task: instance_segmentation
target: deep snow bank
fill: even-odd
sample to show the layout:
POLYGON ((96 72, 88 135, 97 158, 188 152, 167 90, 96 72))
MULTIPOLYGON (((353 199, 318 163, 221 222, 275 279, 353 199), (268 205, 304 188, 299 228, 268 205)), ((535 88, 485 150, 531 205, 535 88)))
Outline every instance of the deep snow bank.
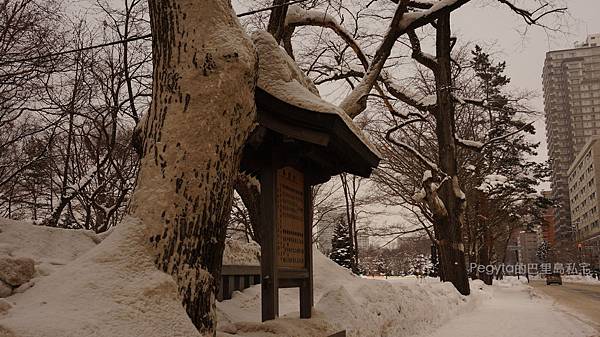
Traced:
POLYGON ((39 264, 59 265, 63 265, 88 251, 101 241, 100 236, 96 235, 93 231, 79 230, 68 230, 34 225, 29 223, 0 218, 0 254, 6 254, 12 256, 30 257, 39 264))
MULTIPOLYGON (((45 277, 40 277, 33 287, 21 294, 14 294, 6 299, 12 308, 0 313, 0 337, 22 336, 33 337, 106 337, 125 336, 129 337, 200 336, 189 319, 179 300, 175 283, 171 276, 157 270, 151 257, 144 247, 141 227, 135 219, 126 219, 101 243, 71 262, 45 277)), ((12 251, 29 252, 51 252, 54 257, 68 257, 80 252, 82 237, 68 237, 75 234, 66 230, 58 230, 54 235, 32 242, 42 244, 34 249, 27 247, 27 240, 23 241, 26 245, 12 251), (49 250, 39 249, 43 246, 49 250)), ((26 232, 31 228, 23 227, 26 232)))
POLYGON ((233 298, 217 304, 219 313, 219 328, 221 336, 318 336, 317 331, 323 336, 326 331, 347 329, 349 336, 373 337, 388 336, 393 337, 411 336, 430 331, 460 313, 472 310, 482 299, 491 296, 488 288, 478 281, 472 283, 472 295, 467 297, 460 295, 451 284, 437 281, 397 280, 376 280, 360 278, 328 259, 315 249, 314 262, 314 272, 315 318, 307 321, 312 330, 293 330, 290 326, 302 324, 303 320, 298 319, 298 289, 280 289, 280 319, 262 324, 260 323, 260 284, 240 292, 234 293, 233 298), (329 323, 321 326, 318 331, 319 325, 323 321, 329 323))

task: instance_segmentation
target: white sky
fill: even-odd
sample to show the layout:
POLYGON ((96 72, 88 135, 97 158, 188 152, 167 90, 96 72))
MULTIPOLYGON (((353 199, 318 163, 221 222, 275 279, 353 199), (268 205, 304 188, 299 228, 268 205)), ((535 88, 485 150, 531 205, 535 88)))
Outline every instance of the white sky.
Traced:
MULTIPOLYGON (((562 33, 547 33, 542 28, 530 27, 525 35, 521 34, 526 27, 522 19, 501 5, 487 6, 481 6, 481 1, 474 1, 456 12, 453 18, 455 34, 464 40, 469 40, 482 45, 493 45, 494 49, 501 51, 495 58, 507 61, 507 75, 512 79, 511 86, 523 89, 532 90, 540 94, 534 102, 534 108, 543 111, 542 86, 541 75, 546 51, 552 50, 572 48, 575 41, 583 41, 588 34, 600 33, 600 0, 570 0, 565 1, 570 12, 565 17, 567 25, 562 29, 562 33)), ((545 160, 547 155, 543 117, 534 124, 538 131, 534 139, 541 142, 538 159, 545 160)), ((489 4, 490 0, 483 2, 489 4)))

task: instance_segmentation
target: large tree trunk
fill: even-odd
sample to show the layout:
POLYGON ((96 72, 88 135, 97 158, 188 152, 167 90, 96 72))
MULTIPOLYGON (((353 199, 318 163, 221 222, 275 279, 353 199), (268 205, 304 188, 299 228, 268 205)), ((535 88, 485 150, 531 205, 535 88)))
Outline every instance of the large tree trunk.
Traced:
POLYGON ((439 67, 436 79, 438 110, 438 115, 436 119, 436 131, 439 147, 439 161, 441 171, 447 174, 450 181, 443 183, 440 189, 439 193, 447 211, 447 216, 434 216, 436 231, 440 233, 439 237, 440 255, 440 265, 444 281, 450 281, 462 295, 468 295, 470 292, 465 261, 462 233, 462 228, 465 209, 465 199, 457 194, 458 184, 457 159, 454 135, 455 129, 455 112, 452 97, 452 88, 451 57, 450 59, 451 45, 450 14, 445 14, 440 17, 437 22, 436 50, 439 67))
POLYGON ((210 1, 180 0, 149 0, 153 42, 153 92, 151 109, 140 130, 143 147, 137 185, 132 197, 130 213, 143 224, 142 232, 158 268, 174 276, 185 310, 201 334, 213 336, 216 326, 215 292, 220 274, 227 218, 230 212, 234 178, 238 171, 241 150, 255 117, 254 92, 256 80, 256 55, 252 44, 243 31, 228 0, 210 1))

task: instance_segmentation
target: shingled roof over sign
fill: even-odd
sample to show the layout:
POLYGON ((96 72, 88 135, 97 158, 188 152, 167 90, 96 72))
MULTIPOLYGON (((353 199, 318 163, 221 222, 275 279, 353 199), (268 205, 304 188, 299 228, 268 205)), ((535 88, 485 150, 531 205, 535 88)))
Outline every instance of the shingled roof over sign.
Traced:
MULTIPOLYGON (((342 109, 322 99, 317 89, 313 83, 279 45, 269 33, 264 31, 257 31, 252 34, 252 39, 257 50, 259 58, 259 70, 257 96, 265 93, 276 100, 297 109, 279 109, 286 111, 280 112, 290 114, 302 111, 318 114, 317 119, 322 120, 329 120, 334 119, 340 123, 338 127, 346 130, 330 129, 329 133, 338 133, 337 137, 346 131, 351 134, 345 140, 356 139, 350 142, 357 147, 365 147, 359 151, 371 167, 376 166, 381 156, 376 148, 342 109)), ((259 115, 261 107, 259 105, 259 115)))

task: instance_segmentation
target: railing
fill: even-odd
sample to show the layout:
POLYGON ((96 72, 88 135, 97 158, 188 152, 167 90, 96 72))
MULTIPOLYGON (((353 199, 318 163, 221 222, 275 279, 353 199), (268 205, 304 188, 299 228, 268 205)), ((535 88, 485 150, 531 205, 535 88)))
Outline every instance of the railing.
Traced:
POLYGON ((220 301, 231 299, 232 295, 234 291, 241 291, 252 286, 253 285, 261 283, 261 273, 260 266, 236 265, 222 265, 221 282, 218 294, 217 295, 217 300, 220 301))

